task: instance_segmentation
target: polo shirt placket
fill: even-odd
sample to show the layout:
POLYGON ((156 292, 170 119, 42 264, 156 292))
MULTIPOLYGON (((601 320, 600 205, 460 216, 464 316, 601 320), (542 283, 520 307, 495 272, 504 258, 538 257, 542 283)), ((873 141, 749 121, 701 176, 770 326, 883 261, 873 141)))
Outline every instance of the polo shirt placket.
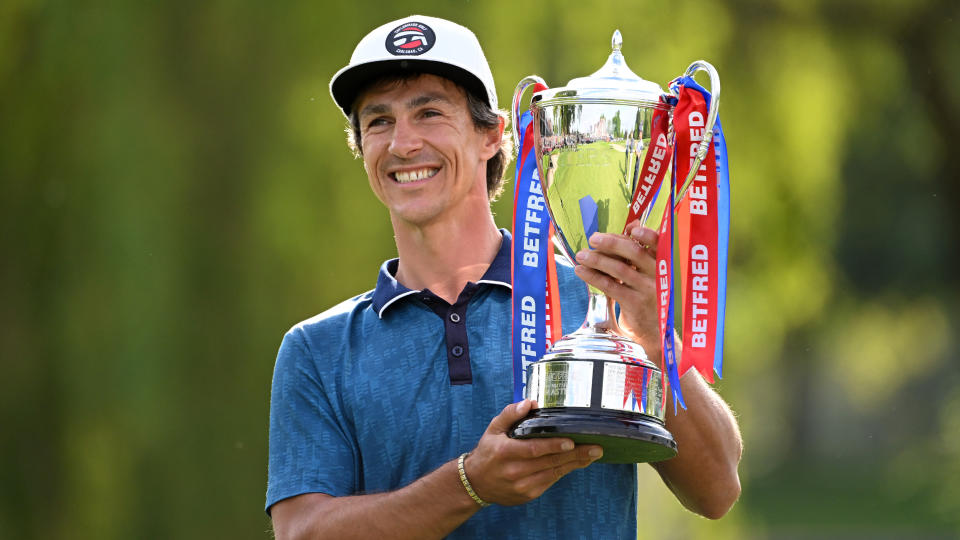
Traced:
POLYGON ((399 259, 388 260, 381 268, 376 289, 373 295, 373 306, 381 319, 389 307, 400 301, 416 298, 440 318, 443 323, 449 375, 451 385, 473 384, 469 345, 467 333, 467 309, 470 301, 481 289, 482 285, 501 286, 510 289, 510 241, 502 241, 495 258, 481 279, 476 282, 468 282, 452 305, 428 289, 420 290, 410 290, 395 279, 399 259))
POLYGON ((470 300, 479 289, 478 285, 469 281, 454 304, 450 304, 427 289, 422 291, 422 301, 443 321, 445 333, 448 366, 451 385, 472 384, 469 348, 466 328, 467 306, 470 300))

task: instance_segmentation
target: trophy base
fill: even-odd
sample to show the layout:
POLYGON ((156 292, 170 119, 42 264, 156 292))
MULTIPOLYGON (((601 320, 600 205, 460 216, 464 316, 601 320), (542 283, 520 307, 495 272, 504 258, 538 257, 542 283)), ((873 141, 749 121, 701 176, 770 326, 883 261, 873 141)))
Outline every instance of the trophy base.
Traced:
POLYGON ((605 463, 638 463, 662 461, 677 456, 677 445, 672 436, 658 421, 645 418, 641 415, 623 412, 568 409, 539 409, 532 411, 511 430, 510 436, 518 439, 557 437, 569 438, 577 444, 596 444, 603 447, 604 455, 597 461, 605 463))

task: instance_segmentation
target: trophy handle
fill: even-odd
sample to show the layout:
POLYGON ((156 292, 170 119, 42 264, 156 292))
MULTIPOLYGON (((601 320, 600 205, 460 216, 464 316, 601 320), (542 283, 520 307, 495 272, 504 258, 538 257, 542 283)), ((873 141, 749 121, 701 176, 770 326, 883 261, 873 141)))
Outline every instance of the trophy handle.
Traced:
POLYGON ((678 207, 686 192, 695 177, 701 163, 707 154, 712 140, 714 126, 718 113, 719 101, 721 89, 720 80, 716 70, 711 64, 703 60, 699 60, 692 63, 687 69, 683 76, 693 77, 697 71, 707 71, 710 81, 711 101, 704 129, 704 135, 690 169, 687 177, 681 185, 675 195, 675 207, 678 207))
MULTIPOLYGON (((514 145, 515 158, 519 161, 520 144, 518 130, 518 124, 520 116, 520 101, 523 94, 530 85, 541 85, 545 88, 549 87, 542 78, 536 75, 530 75, 521 80, 516 87, 512 101, 511 114, 511 131, 514 145)), ((552 236, 552 241, 555 247, 560 253, 564 253, 565 249, 556 234, 552 236)))
POLYGON ((512 128, 511 130, 513 139, 515 156, 519 156, 520 148, 520 143, 518 131, 518 124, 520 116, 520 102, 522 95, 527 88, 532 85, 538 84, 544 87, 548 87, 544 80, 540 77, 535 75, 531 75, 522 79, 518 84, 514 93, 511 110, 511 122, 512 128))

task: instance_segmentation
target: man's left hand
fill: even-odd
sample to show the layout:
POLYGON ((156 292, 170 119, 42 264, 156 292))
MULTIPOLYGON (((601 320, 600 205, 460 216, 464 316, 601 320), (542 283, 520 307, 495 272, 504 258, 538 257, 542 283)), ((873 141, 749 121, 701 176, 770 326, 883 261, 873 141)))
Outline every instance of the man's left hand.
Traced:
POLYGON ((660 353, 658 316, 656 298, 656 252, 659 234, 652 229, 643 227, 638 220, 628 225, 624 234, 594 233, 589 240, 592 250, 583 250, 576 254, 578 264, 575 268, 576 274, 587 283, 602 291, 620 305, 620 328, 644 348, 652 360, 656 361, 660 353))

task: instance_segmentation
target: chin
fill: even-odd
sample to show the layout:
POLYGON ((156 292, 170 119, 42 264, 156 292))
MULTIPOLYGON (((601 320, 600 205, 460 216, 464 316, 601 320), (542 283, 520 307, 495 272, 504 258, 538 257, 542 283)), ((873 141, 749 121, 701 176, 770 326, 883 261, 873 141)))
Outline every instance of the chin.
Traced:
POLYGON ((416 226, 421 226, 430 224, 438 219, 440 212, 432 209, 405 209, 391 212, 395 219, 408 224, 416 226))

